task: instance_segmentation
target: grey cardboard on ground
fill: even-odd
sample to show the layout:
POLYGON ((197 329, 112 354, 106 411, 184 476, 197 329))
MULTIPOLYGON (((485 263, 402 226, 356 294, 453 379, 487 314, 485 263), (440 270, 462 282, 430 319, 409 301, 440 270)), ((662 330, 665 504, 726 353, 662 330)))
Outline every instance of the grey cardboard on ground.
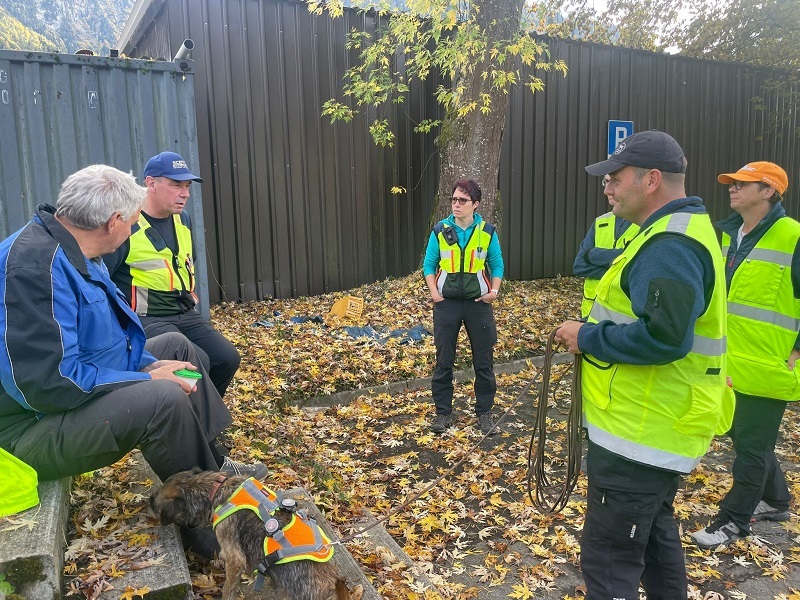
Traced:
MULTIPOLYGON (((99 596, 99 600, 118 600, 126 588, 139 589, 146 587, 150 590, 145 596, 145 600, 192 600, 193 594, 190 575, 179 532, 175 525, 156 526, 140 531, 152 535, 154 540, 148 558, 154 556, 158 563, 139 570, 125 570, 123 577, 113 579, 114 589, 105 591, 99 596)), ((134 476, 134 481, 142 482, 148 479, 156 482, 160 480, 140 453, 134 452, 135 464, 131 466, 130 471, 134 476)), ((131 485, 131 492, 144 494, 148 498, 151 490, 142 484, 131 485)))
POLYGON ((5 574, 7 581, 12 584, 17 595, 32 600, 60 599, 64 551, 66 541, 65 534, 68 517, 68 503, 71 480, 66 478, 60 480, 40 482, 38 488, 40 504, 17 515, 0 520, 0 573, 5 574), (24 526, 17 526, 12 521, 25 521, 24 526))

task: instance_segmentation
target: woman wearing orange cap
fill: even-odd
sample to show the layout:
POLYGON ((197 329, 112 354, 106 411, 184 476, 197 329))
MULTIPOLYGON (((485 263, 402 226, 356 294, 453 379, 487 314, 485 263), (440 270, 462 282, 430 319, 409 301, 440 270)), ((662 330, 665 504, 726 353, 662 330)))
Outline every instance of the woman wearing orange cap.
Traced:
POLYGON ((786 521, 789 517, 790 495, 785 478, 774 452, 780 425, 787 401, 800 400, 800 370, 793 369, 800 354, 800 253, 798 246, 800 223, 786 216, 780 200, 788 187, 788 176, 782 168, 772 162, 753 162, 744 166, 735 173, 718 175, 718 182, 729 186, 730 204, 735 213, 715 225, 723 232, 722 249, 726 259, 726 277, 728 288, 728 370, 736 396, 736 408, 730 433, 736 454, 732 470, 734 481, 732 488, 720 503, 719 513, 709 526, 692 534, 693 541, 703 548, 714 548, 750 535, 750 520, 786 521))

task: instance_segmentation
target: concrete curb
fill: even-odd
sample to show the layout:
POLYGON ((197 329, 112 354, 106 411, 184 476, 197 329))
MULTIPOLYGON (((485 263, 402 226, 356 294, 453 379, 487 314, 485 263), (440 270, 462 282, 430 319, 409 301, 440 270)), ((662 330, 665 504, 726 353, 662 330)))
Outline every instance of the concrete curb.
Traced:
POLYGON ((29 521, 31 525, 16 526, 7 518, 0 520, 0 571, 14 588, 14 593, 20 597, 32 599, 61 599, 62 577, 66 539, 66 528, 69 512, 69 493, 71 486, 71 478, 39 482, 38 489, 40 504, 11 517, 11 519, 29 521))
MULTIPOLYGON (((147 599, 192 600, 194 597, 190 574, 185 554, 177 525, 168 525, 143 529, 137 532, 151 534, 156 541, 152 545, 152 557, 161 561, 156 564, 139 570, 128 570, 119 578, 113 580, 114 589, 106 591, 99 595, 99 600, 118 600, 127 587, 135 589, 149 588, 147 599)), ((143 482, 149 479, 159 485, 160 480, 140 452, 135 452, 135 465, 129 467, 137 482, 143 482)), ((150 488, 142 484, 131 485, 131 491, 148 496, 151 492, 150 488)))
MULTIPOLYGON (((383 547, 393 555, 395 562, 399 561, 403 563, 409 570, 413 579, 416 584, 415 589, 419 589, 437 591, 437 589, 424 572, 414 562, 405 552, 382 525, 376 525, 363 534, 363 539, 371 543, 373 554, 378 548, 383 547)), ((364 516, 358 523, 359 527, 367 526, 377 522, 376 518, 367 508, 363 509, 364 516)))
MULTIPOLYGON (((411 390, 431 387, 431 377, 426 378, 418 378, 352 390, 341 391, 330 395, 317 397, 305 400, 297 400, 292 402, 293 405, 304 407, 327 407, 350 403, 357 398, 364 395, 391 394, 401 393, 411 390)), ((541 355, 524 359, 495 365, 495 374, 515 374, 531 367, 540 368, 545 360, 541 355)), ((454 381, 460 383, 468 380, 474 377, 474 369, 454 372, 454 381)), ((561 364, 573 362, 573 355, 569 353, 559 353, 554 355, 552 364, 561 364)))

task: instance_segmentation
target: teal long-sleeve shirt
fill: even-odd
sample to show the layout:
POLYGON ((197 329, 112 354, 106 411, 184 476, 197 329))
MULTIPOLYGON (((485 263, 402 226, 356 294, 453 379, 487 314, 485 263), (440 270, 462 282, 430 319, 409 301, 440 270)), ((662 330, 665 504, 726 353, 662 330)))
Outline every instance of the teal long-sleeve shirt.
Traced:
MULTIPOLYGON (((504 278, 504 262, 497 232, 491 238, 487 253, 487 265, 492 278, 504 278)), ((440 258, 440 252, 438 240, 433 230, 430 235, 423 262, 423 276, 435 274, 438 269, 440 258)), ((453 227, 457 234, 459 246, 463 250, 466 246, 475 228, 484 219, 478 214, 474 214, 474 222, 464 230, 456 224, 454 216, 452 214, 441 222, 453 227)))

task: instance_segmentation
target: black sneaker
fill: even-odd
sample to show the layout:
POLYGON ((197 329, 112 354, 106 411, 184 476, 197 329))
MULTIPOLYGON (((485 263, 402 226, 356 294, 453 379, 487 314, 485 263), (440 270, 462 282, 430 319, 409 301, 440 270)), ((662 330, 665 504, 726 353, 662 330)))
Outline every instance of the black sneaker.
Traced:
POLYGON ((230 459, 230 457, 225 456, 220 470, 221 470, 229 475, 242 475, 260 480, 264 478, 268 473, 267 467, 262 463, 258 462, 251 464, 247 464, 230 459))
POLYGON ((490 413, 486 412, 477 415, 478 420, 478 424, 481 432, 485 435, 494 435, 502 431, 496 425, 490 413))
POLYGON ((431 431, 435 433, 443 433, 453 424, 455 420, 452 414, 437 414, 432 423, 430 427, 431 431))
POLYGON ((764 501, 762 499, 758 504, 751 518, 751 522, 767 520, 781 522, 789 520, 790 515, 788 510, 781 510, 773 507, 764 501))

